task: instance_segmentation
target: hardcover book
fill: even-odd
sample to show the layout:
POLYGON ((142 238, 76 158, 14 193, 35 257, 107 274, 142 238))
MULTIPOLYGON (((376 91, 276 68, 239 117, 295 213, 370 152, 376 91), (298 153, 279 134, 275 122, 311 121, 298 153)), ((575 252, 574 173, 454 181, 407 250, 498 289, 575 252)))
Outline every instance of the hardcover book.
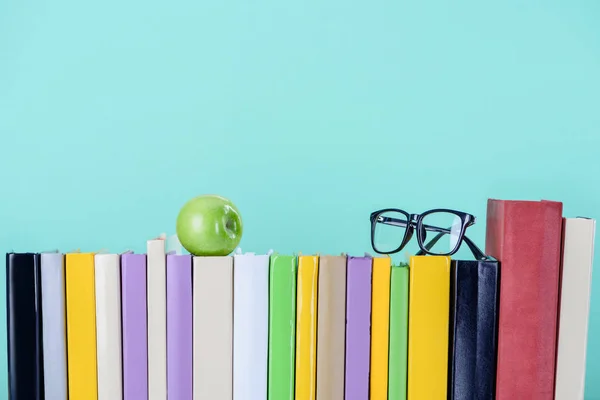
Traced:
POLYGON ((121 269, 120 256, 116 254, 95 254, 95 287, 96 321, 97 364, 98 386, 98 400, 122 400, 122 357, 121 348, 122 344, 121 329, 121 269))
POLYGON ((232 399, 233 393, 233 360, 233 257, 225 257, 193 257, 193 370, 194 378, 193 382, 194 400, 232 399))
POLYGON ((297 257, 289 255, 272 254, 270 258, 269 283, 269 302, 270 306, 269 317, 268 395, 270 399, 287 400, 294 400, 295 360, 296 314, 297 257))
POLYGON ((369 255, 363 257, 348 257, 347 264, 347 292, 346 315, 346 341, 345 400, 369 400, 369 374, 371 339, 371 295, 372 259, 369 255))
POLYGON ((64 255, 57 252, 51 253, 41 253, 42 310, 44 377, 44 393, 46 399, 67 400, 67 366, 65 298, 65 272, 64 255))
POLYGON ((320 256, 319 263, 319 269, 317 323, 317 378, 316 382, 317 388, 317 399, 344 400, 345 341, 346 317, 346 256, 327 256, 320 256))
POLYGON ((123 386, 124 400, 148 400, 148 355, 147 326, 147 300, 146 285, 140 283, 146 282, 147 276, 147 255, 127 253, 121 256, 122 314, 122 333, 123 386))
POLYGON ((499 296, 500 270, 499 262, 493 260, 482 260, 478 261, 464 260, 451 260, 450 346, 449 399, 456 400, 478 399, 483 400, 493 400, 495 393, 498 306, 499 296))
POLYGON ((496 388, 496 400, 511 400, 518 398, 533 400, 552 399, 554 395, 556 343, 558 311, 558 298, 562 227, 562 203, 550 201, 509 201, 489 199, 487 208, 486 253, 500 261, 502 269, 500 287, 496 388))
POLYGON ((96 326, 95 293, 95 282, 94 253, 67 253, 66 258, 66 279, 67 340, 69 400, 97 400, 98 396, 97 377, 96 326))
POLYGON ((165 400, 167 396, 167 366, 166 307, 166 260, 165 241, 162 237, 147 241, 147 316, 148 366, 148 400, 165 400))
POLYGON ((32 253, 7 253, 6 260, 7 325, 8 357, 8 392, 10 399, 21 399, 44 400, 44 377, 42 312, 42 304, 40 255, 32 253))
POLYGON ((390 319, 389 342, 388 400, 407 400, 407 374, 408 352, 408 330, 409 270, 408 266, 393 266, 391 271, 390 296, 390 319))
POLYGON ((408 350, 408 399, 447 399, 449 316, 450 281, 450 256, 411 256, 410 261, 409 317, 408 350))
POLYGON ((316 358, 317 320, 318 282, 319 260, 319 256, 298 256, 298 275, 296 333, 296 365, 295 400, 314 400, 316 395, 316 358))
POLYGON ((192 260, 191 255, 175 254, 167 254, 167 274, 166 278, 167 288, 167 387, 168 397, 180 400, 193 400, 193 321, 192 276, 192 260))
POLYGON ((371 344, 370 379, 370 400, 388 400, 389 335, 391 266, 391 257, 378 257, 373 258, 372 273, 372 300, 371 323, 371 344))
POLYGON ((590 302, 593 260, 594 256, 595 220, 586 218, 565 218, 563 225, 563 241, 562 272, 560 302, 560 314, 558 338, 555 395, 555 400, 583 400, 585 392, 586 360, 590 307, 590 302))
POLYGON ((256 255, 252 253, 234 254, 234 306, 233 377, 233 397, 237 400, 267 400, 268 368, 268 331, 269 299, 269 255, 256 255))

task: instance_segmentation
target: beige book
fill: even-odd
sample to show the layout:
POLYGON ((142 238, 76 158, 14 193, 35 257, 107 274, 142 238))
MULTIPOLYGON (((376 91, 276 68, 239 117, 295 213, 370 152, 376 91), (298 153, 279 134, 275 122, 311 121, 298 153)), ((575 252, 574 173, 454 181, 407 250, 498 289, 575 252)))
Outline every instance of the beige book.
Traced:
POLYGON ((555 394, 555 400, 584 400, 587 341, 590 309, 590 299, 595 227, 595 220, 583 218, 565 218, 563 224, 563 252, 558 340, 555 394))
POLYGON ((346 312, 345 306, 346 298, 346 256, 320 256, 319 269, 318 299, 317 348, 317 399, 336 400, 344 400, 345 344, 346 312))
POLYGON ((193 257, 193 400, 231 400, 233 395, 232 383, 233 379, 232 351, 233 333, 233 258, 229 256, 222 257, 193 257))

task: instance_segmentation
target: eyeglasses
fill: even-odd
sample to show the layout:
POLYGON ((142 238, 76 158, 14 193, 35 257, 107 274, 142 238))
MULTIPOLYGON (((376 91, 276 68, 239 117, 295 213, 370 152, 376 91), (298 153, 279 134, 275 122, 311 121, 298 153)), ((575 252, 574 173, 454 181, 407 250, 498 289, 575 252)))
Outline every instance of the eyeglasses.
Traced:
POLYGON ((370 214, 371 228, 371 243, 374 251, 381 254, 391 254, 401 251, 411 239, 416 229, 417 235, 417 242, 421 250, 417 255, 427 254, 432 255, 453 255, 459 250, 463 239, 477 260, 489 258, 465 235, 466 228, 473 225, 476 221, 475 215, 448 209, 433 209, 420 214, 410 214, 400 209, 389 208, 376 211, 370 214), (437 234, 426 244, 427 232, 436 232, 437 234))

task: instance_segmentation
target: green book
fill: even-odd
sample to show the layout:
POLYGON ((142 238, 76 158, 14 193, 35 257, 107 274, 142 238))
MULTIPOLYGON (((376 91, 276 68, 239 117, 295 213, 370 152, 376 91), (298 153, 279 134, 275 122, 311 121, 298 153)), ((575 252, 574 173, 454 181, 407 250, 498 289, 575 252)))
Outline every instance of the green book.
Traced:
POLYGON ((269 341, 268 364, 268 398, 280 400, 294 400, 295 362, 296 305, 297 256, 272 254, 270 258, 269 285, 269 341))
POLYGON ((390 309, 389 361, 388 384, 388 400, 407 400, 407 361, 408 339, 408 304, 409 282, 409 267, 404 264, 399 266, 393 266, 391 274, 390 309))

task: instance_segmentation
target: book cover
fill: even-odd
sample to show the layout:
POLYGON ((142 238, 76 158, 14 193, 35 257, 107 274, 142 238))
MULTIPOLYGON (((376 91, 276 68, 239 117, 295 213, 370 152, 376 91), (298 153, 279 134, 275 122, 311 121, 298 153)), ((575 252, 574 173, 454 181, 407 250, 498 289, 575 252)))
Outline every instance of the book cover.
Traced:
POLYGON ((317 329, 317 317, 319 256, 298 256, 298 267, 297 298, 296 307, 297 311, 296 318, 296 363, 295 400, 314 400, 316 395, 316 351, 317 329))
POLYGON ((43 400, 45 395, 44 390, 44 382, 42 294, 40 255, 32 253, 7 253, 6 258, 7 330, 8 354, 8 392, 10 399, 22 399, 43 400))
POLYGON ((317 325, 317 381, 317 399, 344 400, 345 341, 346 319, 346 255, 332 256, 325 255, 319 258, 318 306, 317 313, 318 318, 317 325))
POLYGON ((191 255, 173 254, 167 254, 167 292, 167 386, 168 398, 173 398, 179 400, 193 400, 193 314, 192 281, 192 260, 191 255))
POLYGON ((408 399, 446 399, 448 382, 449 312, 450 284, 450 256, 411 256, 409 266, 410 270, 409 307, 408 360, 408 399))
POLYGON ((121 347, 122 343, 121 332, 121 299, 120 256, 116 254, 95 254, 95 286, 96 320, 97 365, 98 387, 98 400, 122 400, 122 358, 121 347))
POLYGON ((409 279, 409 270, 408 266, 393 266, 391 271, 390 294, 390 314, 389 347, 388 396, 388 400, 407 400, 407 374, 408 352, 408 321, 409 279))
POLYGON ((148 365, 148 400, 165 400, 167 396, 167 366, 166 307, 166 261, 165 240, 161 238, 147 240, 147 317, 148 365))
POLYGON ((233 380, 234 400, 267 400, 268 368, 268 325, 269 303, 269 255, 257 255, 253 253, 234 254, 234 309, 233 380))
POLYGON ((269 325, 268 368, 268 395, 269 399, 288 400, 294 400, 295 358, 296 316, 296 299, 297 257, 289 255, 272 254, 270 258, 269 277, 269 325))
POLYGON ((65 280, 66 289, 67 355, 69 400, 97 400, 98 396, 97 378, 96 335, 95 284, 94 253, 68 253, 65 257, 66 261, 65 280))
POLYGON ((487 206, 486 253, 500 261, 501 269, 497 356, 496 400, 523 398, 533 400, 553 398, 554 394, 555 363, 558 310, 559 267, 560 263, 562 228, 562 203, 550 201, 507 201, 490 199, 487 206))
POLYGON ((362 257, 348 257, 347 264, 346 337, 345 388, 345 400, 369 400, 369 383, 370 357, 371 337, 370 333, 371 325, 371 291, 372 269, 372 258, 368 256, 362 257))
POLYGON ((391 266, 391 257, 375 257, 372 263, 372 291, 371 332, 371 350, 370 373, 370 400, 388 400, 389 336, 390 296, 391 266))
POLYGON ((43 351, 44 371, 44 389, 45 399, 67 400, 67 367, 65 297, 65 274, 64 255, 57 252, 52 253, 48 252, 40 255, 41 266, 42 300, 43 351))
POLYGON ((231 256, 225 257, 193 257, 193 382, 194 400, 211 400, 220 399, 231 400, 233 395, 233 360, 233 260, 231 256))
POLYGON ((563 245, 561 291, 560 296, 560 313, 558 337, 555 394, 555 400, 583 400, 585 392, 586 362, 586 355, 588 339, 592 269, 594 254, 595 220, 586 218, 565 218, 563 224, 563 245))
POLYGON ((147 326, 147 289, 145 284, 147 277, 147 255, 127 253, 121 255, 121 281, 122 303, 122 344, 123 392, 124 400, 148 400, 148 355, 147 326))
POLYGON ((472 399, 493 400, 495 395, 498 305, 499 298, 500 264, 494 260, 451 260, 451 267, 450 344, 449 399, 454 400, 472 399))

